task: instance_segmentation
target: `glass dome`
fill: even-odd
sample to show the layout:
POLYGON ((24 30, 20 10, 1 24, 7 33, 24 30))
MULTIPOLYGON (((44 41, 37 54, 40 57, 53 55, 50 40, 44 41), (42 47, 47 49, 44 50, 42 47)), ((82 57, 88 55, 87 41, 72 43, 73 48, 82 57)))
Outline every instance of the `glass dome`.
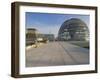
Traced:
POLYGON ((61 26, 59 30, 58 37, 59 40, 77 40, 75 41, 80 40, 78 41, 83 40, 89 40, 89 31, 87 26, 85 22, 77 18, 72 18, 70 19, 65 21, 61 26))

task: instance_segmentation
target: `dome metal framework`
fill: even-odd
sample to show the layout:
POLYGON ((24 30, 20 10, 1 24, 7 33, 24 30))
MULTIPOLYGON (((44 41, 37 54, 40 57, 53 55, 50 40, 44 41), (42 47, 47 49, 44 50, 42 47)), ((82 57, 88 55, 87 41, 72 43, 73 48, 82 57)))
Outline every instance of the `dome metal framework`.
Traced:
POLYGON ((89 40, 89 30, 85 22, 80 19, 76 18, 72 18, 70 19, 65 21, 61 26, 59 30, 58 37, 59 40, 71 40, 78 41, 85 40, 89 40))

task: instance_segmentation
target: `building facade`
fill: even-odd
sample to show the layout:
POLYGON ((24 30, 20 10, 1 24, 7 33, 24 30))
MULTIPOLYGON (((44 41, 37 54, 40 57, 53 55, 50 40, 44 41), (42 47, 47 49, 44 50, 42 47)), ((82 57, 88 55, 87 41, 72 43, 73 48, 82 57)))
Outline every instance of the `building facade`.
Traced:
POLYGON ((30 28, 26 29, 26 45, 29 45, 34 44, 37 38, 37 29, 33 28, 30 28))
POLYGON ((26 31, 26 45, 30 45, 35 44, 38 42, 38 43, 41 42, 54 41, 55 37, 54 39, 54 34, 45 34, 39 33, 37 29, 33 28, 27 28, 26 31))

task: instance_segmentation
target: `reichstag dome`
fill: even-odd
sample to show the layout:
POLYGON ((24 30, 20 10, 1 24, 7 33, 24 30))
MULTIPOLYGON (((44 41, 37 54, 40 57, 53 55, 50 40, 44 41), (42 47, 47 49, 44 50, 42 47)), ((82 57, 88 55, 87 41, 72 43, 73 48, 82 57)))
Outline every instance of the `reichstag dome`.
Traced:
POLYGON ((88 41, 89 39, 89 30, 85 22, 84 22, 80 19, 76 18, 72 18, 70 19, 65 21, 61 26, 58 33, 58 40, 66 40, 64 41, 68 40, 77 41, 83 41, 81 40, 85 41, 88 41))

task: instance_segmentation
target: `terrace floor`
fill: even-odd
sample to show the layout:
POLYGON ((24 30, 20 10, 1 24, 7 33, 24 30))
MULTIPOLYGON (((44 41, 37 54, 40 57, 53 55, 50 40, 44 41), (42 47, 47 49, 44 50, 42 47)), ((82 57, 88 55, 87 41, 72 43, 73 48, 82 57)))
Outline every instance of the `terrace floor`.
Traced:
POLYGON ((84 48, 71 44, 67 42, 62 42, 58 41, 58 42, 56 41, 54 42, 49 42, 45 44, 43 44, 36 48, 32 47, 28 49, 26 49, 26 67, 30 67, 45 66, 56 66, 60 65, 58 66, 63 65, 72 65, 85 64, 89 64, 89 49, 84 48))

